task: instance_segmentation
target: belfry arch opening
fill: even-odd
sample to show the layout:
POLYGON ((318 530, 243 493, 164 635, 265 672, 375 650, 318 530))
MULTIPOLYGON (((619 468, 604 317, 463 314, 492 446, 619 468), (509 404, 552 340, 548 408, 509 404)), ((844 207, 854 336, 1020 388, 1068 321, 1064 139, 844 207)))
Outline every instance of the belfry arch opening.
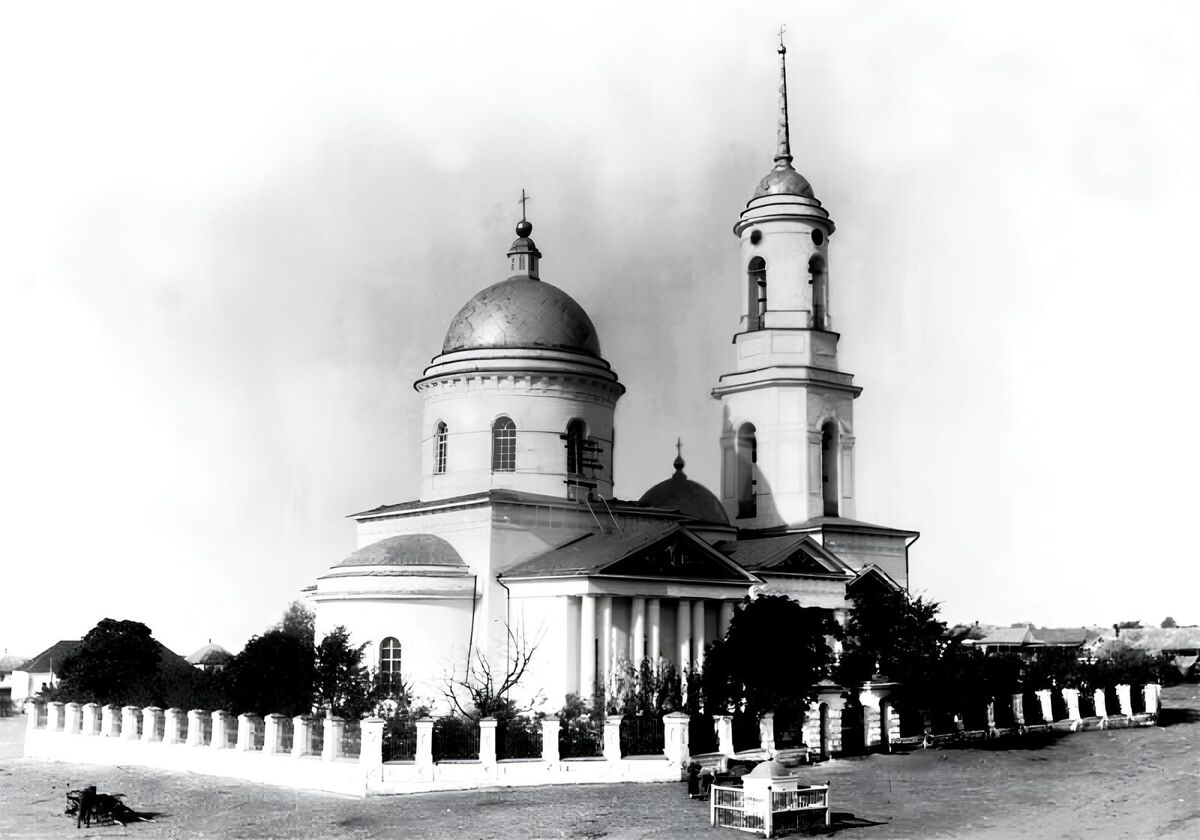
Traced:
POLYGON ((751 423, 745 423, 739 428, 736 441, 738 518, 752 518, 757 516, 756 500, 757 496, 756 478, 757 450, 756 427, 751 423))
POLYGON ((823 516, 839 516, 838 495, 838 430, 835 422, 831 419, 821 427, 821 473, 823 508, 823 516))
POLYGON ((812 328, 822 330, 829 329, 828 312, 827 268, 825 258, 820 255, 815 255, 809 260, 810 283, 812 287, 812 328))
POLYGON ((748 264, 748 301, 749 329, 762 329, 765 325, 765 315, 767 308, 767 280, 765 260, 761 257, 753 257, 748 264))

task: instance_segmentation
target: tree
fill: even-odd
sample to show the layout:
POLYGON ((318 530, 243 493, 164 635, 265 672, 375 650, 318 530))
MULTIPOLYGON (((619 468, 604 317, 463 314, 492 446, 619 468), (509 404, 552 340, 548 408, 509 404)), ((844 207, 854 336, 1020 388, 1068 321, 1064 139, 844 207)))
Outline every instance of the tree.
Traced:
POLYGON ((366 643, 355 647, 350 644, 348 632, 344 626, 338 626, 324 637, 315 649, 315 675, 314 694, 317 705, 332 711, 333 715, 351 719, 358 719, 373 711, 387 694, 386 687, 372 680, 369 670, 362 664, 366 643))
POLYGON ((293 716, 311 712, 315 677, 313 646, 309 640, 280 629, 274 629, 250 640, 242 651, 226 666, 225 677, 229 710, 235 713, 253 712, 261 715, 277 713, 293 716))
POLYGON ((1161 621, 1160 627, 1164 629, 1169 629, 1177 627, 1176 621, 1172 616, 1167 616, 1161 621))
POLYGON ((292 602, 285 611, 280 621, 272 629, 307 641, 311 646, 315 639, 315 613, 305 604, 298 600, 292 602))
POLYGON ((537 643, 528 641, 523 631, 516 633, 506 625, 508 649, 504 673, 496 672, 483 653, 476 648, 469 659, 466 672, 461 679, 450 674, 445 677, 442 691, 454 711, 461 716, 477 720, 485 717, 510 718, 531 710, 540 699, 540 695, 523 708, 511 698, 511 692, 521 681, 537 649, 537 643))
POLYGON ((938 619, 940 604, 918 597, 914 599, 905 591, 878 589, 854 594, 854 607, 846 633, 846 641, 838 672, 840 680, 846 684, 865 682, 880 672, 893 680, 914 688, 929 682, 943 651, 947 630, 946 624, 938 619))
POLYGON ((159 644, 154 640, 148 627, 140 622, 105 618, 89 631, 78 648, 65 657, 61 665, 58 695, 79 702, 94 702, 99 704, 146 705, 156 702, 156 683, 161 655, 159 644))
POLYGON ((710 708, 743 706, 752 716, 771 711, 794 711, 804 708, 815 696, 814 686, 828 675, 834 657, 826 638, 838 636, 840 630, 828 610, 806 607, 783 595, 761 595, 753 599, 747 598, 735 611, 725 637, 713 643, 705 657, 702 677, 706 706, 710 708))
POLYGON ((683 703, 682 681, 674 665, 668 662, 655 669, 649 658, 644 658, 640 666, 636 667, 627 660, 623 661, 616 676, 616 690, 608 705, 609 712, 614 714, 659 716, 682 709, 683 703))

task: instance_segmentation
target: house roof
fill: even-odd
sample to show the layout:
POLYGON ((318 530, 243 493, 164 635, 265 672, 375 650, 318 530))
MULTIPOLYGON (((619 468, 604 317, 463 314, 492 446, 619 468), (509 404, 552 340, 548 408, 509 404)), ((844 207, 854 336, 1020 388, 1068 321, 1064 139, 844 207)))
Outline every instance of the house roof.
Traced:
POLYGON ((779 527, 747 532, 751 534, 757 533, 765 536, 786 530, 787 533, 808 532, 819 530, 848 531, 902 537, 918 537, 920 532, 878 525, 844 517, 821 516, 812 518, 797 526, 791 526, 779 527))
POLYGON ((1069 646, 1081 646, 1093 641, 1102 634, 1099 630, 1084 627, 1076 628, 1030 628, 1033 635, 1033 640, 1046 645, 1069 646))
POLYGON ((895 579, 883 569, 875 564, 868 564, 861 569, 854 578, 847 585, 847 590, 859 585, 862 581, 869 580, 874 580, 893 590, 900 591, 905 589, 895 579))
POLYGON ((49 673, 83 642, 81 640, 61 640, 34 657, 22 663, 14 669, 30 673, 49 673))
POLYGON ((979 645, 1016 645, 1029 644, 1035 640, 1029 627, 1025 626, 1016 627, 994 628, 988 631, 987 635, 974 642, 979 645))
POLYGON ((1117 640, 1122 641, 1132 647, 1149 651, 1195 650, 1200 649, 1200 625, 1170 628, 1142 628, 1121 630, 1117 640))
POLYGON ((807 534, 787 534, 779 536, 744 539, 719 543, 716 547, 744 568, 756 572, 853 576, 851 568, 807 534))
MULTIPOLYGON (((44 673, 55 672, 63 660, 82 644, 82 640, 61 640, 26 662, 14 669, 30 673, 44 673)), ((168 662, 173 661, 186 664, 187 660, 155 640, 162 660, 168 662)))
POLYGON ((187 657, 187 662, 192 665, 224 665, 233 659, 233 655, 223 647, 210 641, 187 657))
POLYGON ((675 522, 655 523, 621 533, 589 533, 571 540, 563 545, 516 565, 502 574, 502 578, 554 577, 604 575, 670 577, 698 580, 726 579, 746 583, 757 582, 757 578, 711 546, 675 522))
POLYGON ((27 657, 6 654, 0 657, 0 673, 8 673, 18 669, 21 664, 27 661, 27 657))

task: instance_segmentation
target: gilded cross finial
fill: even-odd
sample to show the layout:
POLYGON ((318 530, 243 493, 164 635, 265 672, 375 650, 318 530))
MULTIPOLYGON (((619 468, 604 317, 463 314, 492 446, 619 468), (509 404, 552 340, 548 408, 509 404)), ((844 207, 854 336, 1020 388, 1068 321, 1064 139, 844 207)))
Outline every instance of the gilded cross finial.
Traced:
POLYGON ((674 467, 677 472, 682 475, 682 471, 685 463, 682 457, 682 449, 681 438, 677 438, 677 442, 676 446, 677 450, 677 456, 673 464, 674 467))
POLYGON ((526 216, 526 202, 532 198, 527 196, 525 191, 526 190, 522 189, 521 199, 519 201, 522 207, 522 221, 527 221, 526 216))
POLYGON ((786 31, 786 25, 781 25, 778 33, 780 42, 780 44, 778 52, 781 54, 786 54, 786 48, 783 37, 786 31))

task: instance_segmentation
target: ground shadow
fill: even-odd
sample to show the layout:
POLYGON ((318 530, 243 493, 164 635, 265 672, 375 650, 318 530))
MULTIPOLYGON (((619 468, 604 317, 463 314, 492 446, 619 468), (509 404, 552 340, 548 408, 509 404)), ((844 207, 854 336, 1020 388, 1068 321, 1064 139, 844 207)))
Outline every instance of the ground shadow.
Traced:
POLYGON ((1158 714, 1158 726, 1163 727, 1181 724, 1193 724, 1200 723, 1200 710, 1189 708, 1161 708, 1158 714))
POLYGON ((830 825, 817 828, 809 831, 808 834, 831 836, 842 830, 858 828, 868 828, 887 824, 886 822, 869 820, 864 818, 860 818, 849 812, 832 812, 830 816, 830 825))

